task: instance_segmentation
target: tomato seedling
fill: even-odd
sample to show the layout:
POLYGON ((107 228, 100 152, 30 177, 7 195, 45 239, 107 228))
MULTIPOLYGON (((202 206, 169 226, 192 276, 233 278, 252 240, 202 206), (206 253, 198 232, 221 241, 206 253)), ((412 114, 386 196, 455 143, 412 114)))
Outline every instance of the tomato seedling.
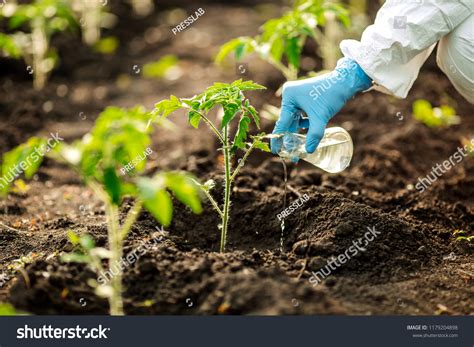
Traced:
POLYGON ((32 178, 37 171, 46 153, 47 140, 42 138, 32 137, 26 142, 3 154, 1 166, 0 187, 0 196, 5 197, 11 189, 12 185, 23 175, 28 179, 32 178))
MULTIPOLYGON (((24 177, 28 179, 32 178, 37 171, 47 150, 47 141, 48 140, 36 137, 32 137, 26 142, 3 154, 0 169, 0 197, 6 197, 9 192, 15 189, 15 185, 19 184, 22 181, 20 177, 24 177)), ((0 225, 8 229, 16 230, 0 222, 0 225)))
POLYGON ((79 22, 82 28, 82 39, 84 43, 90 46, 94 45, 100 38, 102 18, 105 13, 104 9, 107 2, 106 0, 73 0, 71 4, 72 9, 76 12, 79 17, 79 22))
POLYGON ((50 47, 50 40, 52 35, 57 32, 61 32, 77 26, 72 10, 66 0, 36 0, 30 4, 17 4, 12 2, 5 4, 1 10, 1 17, 8 18, 9 29, 13 30, 20 29, 27 29, 26 32, 19 30, 9 35, 3 35, 0 38, 0 48, 13 58, 23 57, 28 67, 28 72, 34 76, 34 89, 41 90, 45 85, 48 74, 52 71, 58 59, 56 51, 50 47))
MULTIPOLYGON (((3 155, 0 180, 0 196, 5 196, 11 190, 14 183, 23 175, 28 179, 36 173, 45 156, 71 165, 80 175, 86 184, 106 206, 109 249, 96 247, 93 239, 88 235, 77 236, 70 231, 69 238, 72 244, 81 247, 79 252, 63 255, 63 259, 67 261, 85 262, 97 273, 105 271, 103 263, 108 260, 109 268, 120 263, 123 253, 123 243, 144 206, 162 225, 168 226, 172 220, 173 206, 169 191, 180 201, 197 213, 202 211, 199 195, 200 189, 194 178, 186 173, 173 171, 156 173, 152 178, 142 176, 150 149, 151 140, 149 135, 153 128, 148 126, 150 114, 140 107, 126 110, 110 106, 99 116, 93 129, 80 140, 70 144, 58 141, 51 143, 51 139, 34 137, 3 155), (131 197, 135 199, 133 207, 129 209, 122 224, 119 217, 119 209, 125 197, 131 197)), ((123 315, 122 286, 122 268, 118 267, 119 271, 111 276, 110 283, 92 283, 96 288, 96 292, 109 300, 111 315, 123 315)))
POLYGON ((348 26, 350 22, 348 12, 342 5, 321 0, 301 0, 295 2, 291 10, 284 13, 282 17, 270 20, 264 23, 261 28, 262 34, 252 37, 246 36, 233 39, 222 46, 216 57, 216 63, 222 63, 227 56, 234 52, 237 61, 241 60, 245 55, 255 52, 260 58, 274 66, 285 76, 286 80, 297 80, 302 51, 308 37, 312 38, 321 45, 324 41, 324 35, 317 27, 325 25, 327 13, 331 13, 345 25, 348 26))
POLYGON ((161 121, 172 113, 180 109, 188 111, 189 122, 196 130, 202 121, 209 127, 220 143, 224 161, 224 200, 221 208, 210 192, 214 186, 214 182, 211 180, 199 185, 221 218, 221 223, 218 228, 221 230, 220 251, 224 253, 229 221, 231 201, 231 188, 232 184, 248 157, 255 148, 269 152, 268 145, 263 141, 264 133, 251 137, 251 142, 247 143, 249 127, 252 122, 259 128, 260 121, 257 112, 244 95, 244 91, 260 90, 266 88, 251 81, 237 80, 230 84, 216 83, 202 93, 191 98, 180 98, 173 96, 156 104, 154 114, 161 121), (223 108, 224 113, 220 124, 216 125, 208 117, 208 113, 213 109, 219 106, 223 108), (233 171, 231 165, 233 156, 238 149, 245 150, 244 154, 233 171), (237 130, 233 139, 229 138, 231 121, 238 121, 237 130))
POLYGON ((458 229, 453 232, 453 236, 457 239, 454 239, 459 242, 460 241, 465 241, 468 243, 472 243, 474 240, 474 233, 463 230, 458 229))
POLYGON ((98 274, 104 271, 108 271, 113 267, 119 270, 114 271, 109 283, 92 282, 96 289, 96 293, 107 298, 110 304, 111 315, 123 315, 122 284, 123 268, 116 265, 121 262, 123 254, 123 242, 144 206, 163 226, 168 226, 172 220, 173 206, 169 191, 180 201, 197 213, 202 211, 199 195, 200 190, 192 177, 184 172, 158 172, 151 178, 142 176, 147 160, 145 153, 149 153, 149 146, 151 142, 149 135, 153 129, 147 125, 151 115, 140 107, 127 110, 109 106, 99 116, 93 129, 80 140, 70 144, 61 143, 53 153, 51 157, 65 162, 72 166, 80 175, 85 183, 106 206, 109 249, 97 248, 90 236, 75 237, 69 234, 72 244, 83 246, 81 252, 64 255, 64 260, 70 261, 85 262, 98 274), (122 224, 119 219, 119 209, 125 197, 135 198, 134 204, 127 213, 122 224), (108 260, 108 269, 104 269, 103 264, 104 260, 108 260), (129 169, 124 176, 123 169, 126 165, 129 169))

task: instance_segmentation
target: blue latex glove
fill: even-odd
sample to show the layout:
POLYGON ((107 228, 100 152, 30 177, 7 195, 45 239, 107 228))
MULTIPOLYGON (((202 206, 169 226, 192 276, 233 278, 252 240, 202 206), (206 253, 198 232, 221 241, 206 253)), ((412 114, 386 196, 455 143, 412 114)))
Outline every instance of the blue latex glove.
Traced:
MULTIPOLYGON (((307 153, 313 153, 324 135, 324 131, 328 122, 345 104, 351 98, 358 92, 368 89, 372 85, 372 81, 355 61, 349 58, 341 58, 332 72, 317 77, 284 83, 283 89, 281 111, 280 117, 275 126, 273 133, 296 132, 301 128, 309 128, 306 140, 306 149, 307 153), (305 112, 308 118, 304 120, 301 116, 301 111, 305 112)), ((272 138, 271 143, 272 152, 276 155, 279 149, 276 140, 272 138)))

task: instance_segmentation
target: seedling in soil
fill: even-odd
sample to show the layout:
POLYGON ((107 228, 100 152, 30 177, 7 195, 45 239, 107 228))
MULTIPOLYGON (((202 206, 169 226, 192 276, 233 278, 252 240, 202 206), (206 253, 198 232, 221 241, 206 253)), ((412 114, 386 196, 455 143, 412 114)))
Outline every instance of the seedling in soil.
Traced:
POLYGON ((158 60, 158 61, 145 64, 143 70, 143 77, 150 78, 161 79, 166 77, 172 69, 178 69, 177 65, 179 61, 175 55, 167 55, 158 60))
POLYGON ((80 18, 79 21, 82 28, 82 38, 84 43, 90 46, 94 45, 100 38, 102 17, 103 18, 106 1, 102 0, 73 0, 72 7, 77 14, 80 18))
POLYGON ((64 260, 86 262, 97 274, 104 269, 102 264, 108 259, 108 270, 114 267, 119 271, 108 272, 113 274, 109 283, 100 284, 95 281, 96 293, 109 299, 111 315, 123 315, 122 286, 123 267, 116 265, 121 263, 123 252, 123 243, 144 206, 163 226, 168 226, 172 220, 173 206, 169 191, 173 192, 176 198, 197 213, 201 212, 201 205, 199 197, 199 189, 192 177, 182 172, 159 172, 151 178, 141 176, 145 168, 146 158, 144 154, 151 142, 149 135, 153 129, 146 126, 151 115, 140 107, 127 110, 114 107, 109 107, 98 117, 94 129, 81 140, 69 145, 62 143, 55 150, 52 157, 64 161, 72 166, 79 174, 85 183, 106 206, 109 249, 96 248, 92 239, 86 235, 80 238, 69 232, 71 242, 82 247, 80 252, 65 256, 64 260), (127 213, 121 224, 119 217, 119 209, 125 197, 135 198, 134 204, 127 213), (133 170, 127 171, 127 175, 121 175, 121 169, 133 161, 133 170), (144 158, 139 163, 135 160, 139 157, 144 158))
POLYGON ((274 66, 284 75, 287 80, 297 80, 299 71, 302 51, 308 37, 312 38, 321 45, 325 41, 324 35, 317 27, 326 25, 326 16, 330 13, 348 27, 350 21, 348 12, 342 5, 321 0, 301 0, 295 2, 293 8, 285 13, 282 17, 270 20, 263 24, 261 28, 262 34, 252 37, 239 37, 224 44, 216 57, 216 63, 222 63, 227 56, 234 52, 237 61, 241 60, 245 55, 255 52, 260 58, 274 66))
POLYGON ((55 50, 50 47, 50 40, 53 34, 78 26, 73 13, 67 1, 63 0, 36 0, 30 4, 25 4, 7 3, 2 9, 0 17, 4 17, 9 18, 9 29, 15 30, 21 28, 27 28, 27 32, 17 31, 9 36, 7 40, 3 34, 3 40, 0 36, 0 48, 12 57, 15 58, 23 57, 28 67, 28 72, 33 74, 34 78, 34 85, 35 89, 40 90, 45 86, 48 74, 52 71, 57 61, 57 54, 55 50))
POLYGON ((20 145, 6 153, 3 154, 2 162, 0 167, 1 171, 0 180, 0 197, 4 197, 12 190, 12 186, 23 176, 28 179, 31 179, 37 171, 41 163, 46 152, 45 148, 47 144, 47 140, 36 137, 32 137, 25 143, 20 145))
MULTIPOLYGON (((3 154, 2 162, 0 166, 0 198, 6 197, 9 192, 20 189, 25 186, 20 177, 24 177, 28 179, 32 178, 37 171, 43 159, 47 142, 47 140, 40 138, 32 137, 25 143, 18 146, 10 151, 3 154)), ((17 231, 17 230, 0 222, 0 226, 13 231, 17 231)))
POLYGON ((420 99, 413 102, 413 117, 417 120, 423 123, 427 126, 431 128, 442 127, 446 127, 460 123, 460 118, 456 114, 455 109, 451 107, 446 105, 442 105, 439 107, 433 107, 428 100, 420 99))
POLYGON ((156 104, 154 113, 162 120, 177 110, 182 109, 188 111, 189 122, 196 130, 202 121, 208 126, 220 142, 220 149, 223 153, 224 163, 224 199, 222 208, 210 193, 215 183, 211 180, 199 185, 222 220, 218 228, 221 230, 220 251, 224 253, 226 242, 230 213, 232 184, 252 151, 257 148, 269 152, 269 146, 263 141, 264 133, 250 137, 251 141, 247 144, 249 127, 253 120, 258 129, 260 121, 257 112, 244 95, 245 91, 265 89, 266 88, 250 81, 237 80, 230 84, 216 83, 200 94, 188 99, 180 98, 173 96, 156 104), (217 106, 222 106, 224 113, 221 122, 217 125, 209 119, 208 113, 217 106), (233 172, 231 166, 233 156, 238 149, 246 151, 233 172), (233 139, 230 138, 230 125, 238 120, 237 130, 233 139))
POLYGON ((470 235, 473 234, 463 230, 456 230, 453 232, 453 236, 456 237, 456 241, 465 241, 469 243, 473 242, 474 240, 474 235, 470 235))

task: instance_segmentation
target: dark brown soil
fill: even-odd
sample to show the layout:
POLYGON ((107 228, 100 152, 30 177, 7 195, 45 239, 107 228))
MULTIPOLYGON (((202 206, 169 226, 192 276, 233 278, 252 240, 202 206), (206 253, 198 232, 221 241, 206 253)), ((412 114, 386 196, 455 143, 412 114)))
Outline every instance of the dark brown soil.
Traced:
MULTIPOLYGON (((231 223, 226 254, 217 253, 219 243, 218 220, 210 206, 198 217, 176 203, 174 220, 166 235, 125 271, 125 309, 128 314, 424 314, 474 314, 473 287, 474 264, 472 243, 456 241, 453 232, 458 229, 473 233, 474 225, 474 157, 467 157, 422 193, 413 188, 418 179, 430 173, 431 167, 446 160, 456 151, 462 137, 472 138, 474 134, 473 107, 458 95, 448 80, 432 63, 422 72, 408 98, 400 101, 372 91, 350 101, 332 123, 346 128, 354 139, 355 153, 350 169, 339 175, 328 175, 304 162, 289 165, 287 206, 302 194, 308 194, 310 200, 286 219, 283 252, 280 251, 280 223, 277 218, 284 206, 283 171, 281 162, 268 154, 256 154, 235 183, 231 223), (463 123, 446 129, 429 129, 412 119, 411 104, 416 98, 424 98, 436 105, 448 102, 455 105, 463 123), (310 275, 347 250, 373 226, 381 234, 364 249, 333 272, 315 288, 309 282, 310 275)), ((238 35, 253 34, 265 19, 273 16, 275 9, 263 14, 246 5, 205 3, 206 15, 175 39, 160 13, 143 20, 132 19, 110 33, 118 36, 122 44, 116 56, 104 57, 90 52, 73 39, 58 42, 63 62, 43 92, 34 92, 22 63, 10 61, 0 80, 0 153, 32 136, 58 132, 68 141, 78 138, 90 129, 97 114, 107 105, 129 106, 143 104, 148 107, 171 94, 186 96, 197 93, 215 81, 231 81, 240 77, 232 65, 222 71, 211 62, 219 44, 238 35), (183 77, 174 81, 156 81, 141 79, 131 69, 170 53, 179 55, 183 77), (153 25, 163 32, 157 42, 145 44, 142 33, 153 25), (119 76, 127 76, 128 84, 125 88, 116 83, 119 76)), ((80 233, 90 233, 100 245, 106 245, 106 226, 103 206, 68 168, 48 161, 23 194, 12 194, 0 203, 0 222, 11 227, 0 226, 0 272, 7 275, 8 281, 0 289, 0 302, 9 302, 19 309, 38 314, 107 314, 107 302, 95 296, 87 281, 95 275, 82 265, 60 263, 58 253, 72 250, 65 233, 70 229, 80 233), (11 268, 21 258, 26 268, 14 274, 11 268)), ((219 179, 221 170, 215 144, 208 133, 197 132, 186 125, 186 117, 173 117, 180 131, 158 131, 154 136, 151 171, 157 168, 178 168, 190 170, 203 180, 212 177, 219 179)), ((252 101, 259 108, 266 103, 279 104, 273 92, 283 80, 270 66, 250 58, 246 77, 274 89, 252 95, 252 101)), ((143 212, 126 241, 125 254, 157 236, 157 221, 143 212)), ((272 125, 266 120, 264 129, 270 132, 272 125)), ((119 14, 128 9, 117 7, 114 11, 119 14)), ((187 5, 190 12, 200 5, 187 5)))

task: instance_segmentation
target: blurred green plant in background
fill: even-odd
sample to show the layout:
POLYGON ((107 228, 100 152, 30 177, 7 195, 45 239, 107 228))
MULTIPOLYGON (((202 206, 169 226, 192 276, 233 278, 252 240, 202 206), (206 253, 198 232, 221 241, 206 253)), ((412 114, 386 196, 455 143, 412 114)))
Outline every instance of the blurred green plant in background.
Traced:
MULTIPOLYGON (((173 192, 174 196, 196 213, 202 212, 199 194, 199 188, 192 177, 183 172, 158 172, 151 178, 142 176, 147 161, 144 155, 151 143, 150 134, 153 130, 149 125, 151 114, 141 107, 126 109, 109 107, 100 114, 93 129, 80 140, 70 144, 60 144, 51 157, 70 164, 80 175, 85 183, 106 206, 109 250, 98 249, 86 238, 75 242, 70 234, 70 238, 73 244, 81 244, 83 248, 83 256, 73 255, 65 256, 65 260, 86 262, 96 273, 103 272, 102 260, 108 260, 109 267, 116 267, 121 261, 123 254, 123 242, 144 206, 163 226, 168 226, 172 220, 173 206, 169 191, 173 192), (123 223, 119 219, 119 209, 125 197, 135 198, 134 204, 127 213, 123 223), (124 167, 128 167, 133 162, 133 168, 124 175, 119 174, 124 167), (137 163, 136 158, 142 158, 137 163)), ((122 284, 123 271, 120 267, 120 271, 112 277, 110 284, 91 283, 96 289, 96 293, 107 298, 110 303, 110 311, 112 315, 123 315, 122 284)))
POLYGON ((47 80, 48 75, 54 67, 57 61, 57 53, 55 49, 50 46, 50 40, 53 34, 73 29, 77 27, 77 22, 68 1, 64 0, 36 0, 29 4, 19 4, 12 2, 6 3, 0 11, 0 18, 6 18, 8 21, 8 29, 17 31, 9 35, 3 34, 0 40, 0 49, 13 58, 23 58, 28 66, 28 72, 34 76, 34 85, 35 89, 39 90, 43 88, 47 80))
MULTIPOLYGON (((4 4, 0 9, 0 19, 8 21, 8 33, 0 33, 0 52, 9 57, 16 59, 24 58, 28 73, 33 75, 34 87, 37 91, 43 89, 50 73, 58 63, 58 54, 56 49, 51 46, 51 39, 55 34, 67 31, 74 32, 81 28, 83 41, 90 46, 99 43, 101 27, 112 27, 115 23, 115 17, 106 11, 106 0, 36 0, 26 4, 20 4, 12 0, 4 4)), ((108 54, 115 52, 118 44, 116 39, 110 39, 101 43, 96 50, 108 54)))
POLYGON ((296 80, 301 66, 301 56, 304 45, 309 37, 315 40, 319 45, 326 61, 326 65, 335 65, 335 59, 326 47, 323 43, 331 40, 319 29, 334 21, 339 21, 347 28, 351 24, 348 10, 341 4, 324 0, 296 0, 291 10, 287 11, 279 18, 269 20, 262 25, 261 34, 253 37, 246 36, 233 39, 222 46, 216 57, 216 62, 221 64, 227 56, 233 52, 237 61, 241 60, 244 56, 255 52, 262 59, 274 66, 285 76, 286 80, 296 80))
POLYGON ((168 72, 173 68, 177 66, 179 59, 174 55, 165 55, 158 61, 145 64, 143 68, 143 76, 147 78, 151 78, 160 79, 165 78, 168 72))
POLYGON ((422 99, 418 99, 413 104, 413 118, 431 128, 442 127, 446 127, 460 123, 460 117, 456 115, 455 109, 451 107, 446 105, 442 105, 439 107, 433 107, 429 101, 422 99))

